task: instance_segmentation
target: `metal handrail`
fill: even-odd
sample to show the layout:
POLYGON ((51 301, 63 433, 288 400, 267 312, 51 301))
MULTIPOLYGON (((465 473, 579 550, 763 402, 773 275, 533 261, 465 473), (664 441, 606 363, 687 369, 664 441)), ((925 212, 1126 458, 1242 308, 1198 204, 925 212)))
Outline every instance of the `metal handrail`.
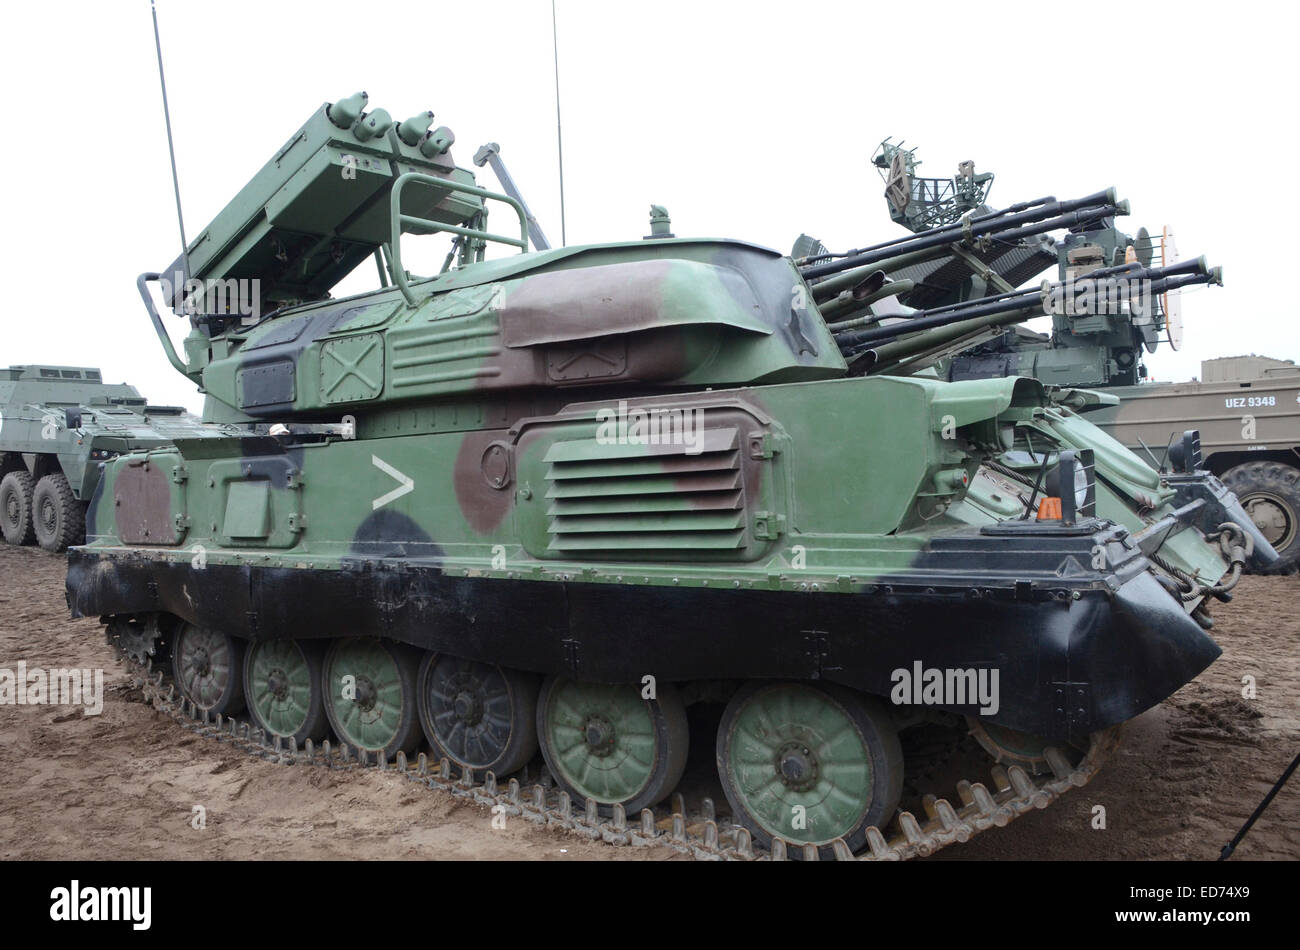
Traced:
POLYGON ((409 305, 415 306, 416 298, 406 271, 402 264, 400 250, 402 226, 407 224, 419 226, 427 233, 446 232, 467 238, 501 243, 520 248, 522 253, 528 250, 528 228, 526 212, 520 202, 508 196, 453 180, 409 171, 397 178, 392 187, 390 198, 390 265, 393 279, 409 305), (520 224, 520 235, 518 239, 481 230, 447 224, 401 212, 401 193, 405 185, 415 181, 451 191, 474 195, 487 200, 495 200, 508 204, 516 211, 520 224))
POLYGON ((183 375, 189 376, 186 363, 180 359, 158 313, 148 289, 147 283, 161 280, 161 275, 156 273, 143 273, 137 279, 137 287, 149 314, 150 318, 168 359, 172 366, 183 375))

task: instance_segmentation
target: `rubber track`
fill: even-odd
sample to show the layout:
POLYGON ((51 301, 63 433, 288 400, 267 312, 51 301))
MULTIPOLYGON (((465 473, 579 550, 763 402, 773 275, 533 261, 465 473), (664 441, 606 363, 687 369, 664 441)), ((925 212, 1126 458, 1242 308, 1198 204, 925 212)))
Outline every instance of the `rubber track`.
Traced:
MULTIPOLYGON (((611 818, 601 818, 594 800, 576 804, 544 774, 538 783, 529 783, 527 770, 502 786, 491 772, 476 776, 470 770, 452 780, 446 760, 432 766, 422 752, 414 763, 400 753, 394 763, 324 741, 320 745, 273 742, 247 721, 210 716, 179 695, 162 672, 124 657, 134 684, 152 707, 196 735, 227 744, 254 757, 284 765, 318 767, 344 772, 365 768, 396 772, 411 781, 488 808, 494 814, 519 818, 540 826, 561 828, 577 836, 618 846, 665 846, 699 860, 731 861, 819 859, 818 847, 776 840, 769 851, 754 845, 748 831, 726 819, 718 820, 711 800, 705 799, 701 811, 687 814, 682 797, 674 793, 667 806, 645 810, 632 822, 618 804, 611 818)), ((1018 766, 992 768, 992 785, 962 780, 957 785, 959 806, 930 794, 923 797, 924 821, 905 811, 896 816, 897 829, 889 839, 874 827, 868 830, 867 848, 855 856, 841 838, 832 843, 836 860, 902 860, 929 855, 955 842, 964 842, 980 832, 1005 825, 1026 812, 1045 808, 1068 790, 1088 783, 1118 743, 1119 726, 1095 734, 1083 759, 1072 769, 1062 752, 1052 747, 1044 753, 1054 774, 1034 777, 1018 766)))

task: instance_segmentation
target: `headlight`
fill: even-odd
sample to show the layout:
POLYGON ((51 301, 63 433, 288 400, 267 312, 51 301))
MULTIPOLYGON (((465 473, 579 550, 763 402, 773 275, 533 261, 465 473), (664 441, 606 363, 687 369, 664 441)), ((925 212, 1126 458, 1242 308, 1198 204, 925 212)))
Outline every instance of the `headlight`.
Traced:
POLYGON ((1082 466, 1074 466, 1074 485, 1075 503, 1076 511, 1080 510, 1087 506, 1088 500, 1088 491, 1089 487, 1088 476, 1082 466))
POLYGON ((1185 430, 1179 440, 1170 446, 1168 456, 1175 472, 1187 474, 1194 474, 1203 464, 1201 451, 1199 430, 1185 430))
POLYGON ((1047 495, 1060 498, 1062 505, 1062 521, 1067 524, 1094 516, 1096 503, 1094 454, 1092 449, 1064 450, 1059 453, 1057 465, 1046 476, 1047 495))

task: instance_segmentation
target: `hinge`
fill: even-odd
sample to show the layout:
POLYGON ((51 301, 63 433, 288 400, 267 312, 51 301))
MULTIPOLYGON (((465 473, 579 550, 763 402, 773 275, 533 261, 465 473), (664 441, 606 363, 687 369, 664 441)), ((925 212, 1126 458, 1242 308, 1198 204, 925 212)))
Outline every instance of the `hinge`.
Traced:
POLYGON ((576 674, 578 670, 580 654, 580 641, 571 638, 560 641, 565 651, 565 662, 570 672, 576 674))
POLYGON ((824 662, 828 655, 828 634, 824 631, 814 630, 802 631, 805 646, 804 654, 812 660, 812 679, 820 679, 824 671, 824 662))
POLYGON ((778 450, 771 432, 755 431, 748 434, 748 438, 750 457, 756 459, 770 459, 778 450))
POLYGON ((757 540, 774 540, 780 537, 784 532, 786 519, 784 515, 767 511, 756 511, 754 517, 754 535, 757 540))
POLYGON ((1051 683, 1055 719, 1064 726, 1067 734, 1074 735, 1078 725, 1086 723, 1089 717, 1089 683, 1080 681, 1063 681, 1051 683))

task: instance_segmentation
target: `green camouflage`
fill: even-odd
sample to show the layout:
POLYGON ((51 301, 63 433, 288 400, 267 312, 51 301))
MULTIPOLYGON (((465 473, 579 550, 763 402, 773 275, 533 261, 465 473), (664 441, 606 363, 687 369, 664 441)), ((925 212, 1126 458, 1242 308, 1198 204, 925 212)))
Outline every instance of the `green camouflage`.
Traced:
MULTIPOLYGON (((834 290, 869 307, 896 305, 884 278, 854 254, 828 265, 733 240, 671 237, 667 212, 656 206, 649 239, 528 252, 527 215, 520 202, 473 185, 473 175, 451 163, 447 130, 405 132, 360 95, 323 106, 171 268, 201 282, 257 281, 251 309, 213 307, 205 284, 181 357, 170 343, 142 275, 139 284, 170 361, 203 390, 206 420, 241 426, 113 458, 104 470, 87 515, 87 543, 69 554, 68 601, 74 614, 106 616, 111 638, 138 659, 168 651, 185 701, 207 712, 253 719, 276 737, 319 740, 327 735, 378 756, 414 752, 421 733, 448 768, 508 775, 539 749, 568 795, 632 814, 667 797, 681 777, 691 739, 684 707, 702 701, 728 704, 717 740, 720 779, 739 821, 767 844, 777 835, 824 849, 862 850, 872 827, 891 821, 903 786, 898 732, 927 720, 927 710, 890 709, 891 674, 927 664, 1002 676, 1001 696, 982 707, 963 693, 937 698, 934 714, 963 729, 964 717, 983 716, 1041 751, 1051 741, 1072 744, 1074 762, 1036 754, 1023 767, 1076 766, 1091 739, 1171 694, 1220 651, 1205 634, 1209 601, 1233 587, 1251 541, 1202 483, 1171 485, 1075 411, 1100 401, 1019 377, 946 382, 928 367, 939 337, 1023 320, 1023 298, 916 315, 913 333, 896 311, 840 327, 821 279, 857 266, 834 290), (402 263, 402 233, 447 233, 455 238, 442 273, 413 276, 402 263), (329 291, 354 265, 374 256, 383 286, 367 294, 331 300, 329 291), (519 223, 509 234, 488 230, 487 209, 504 203, 519 223), (798 719, 753 732, 773 702, 798 719), (785 805, 807 810, 810 825, 787 822, 785 805), (298 718, 287 715, 291 683, 303 698, 298 718), (752 799, 780 786, 775 810, 752 799), (486 259, 489 243, 524 253, 486 259)), ((1012 220, 1042 230, 1061 220, 1091 220, 1122 208, 1112 192, 1042 203, 1012 220)), ((1207 270, 1151 270, 1155 281, 1206 282, 1207 270)))

